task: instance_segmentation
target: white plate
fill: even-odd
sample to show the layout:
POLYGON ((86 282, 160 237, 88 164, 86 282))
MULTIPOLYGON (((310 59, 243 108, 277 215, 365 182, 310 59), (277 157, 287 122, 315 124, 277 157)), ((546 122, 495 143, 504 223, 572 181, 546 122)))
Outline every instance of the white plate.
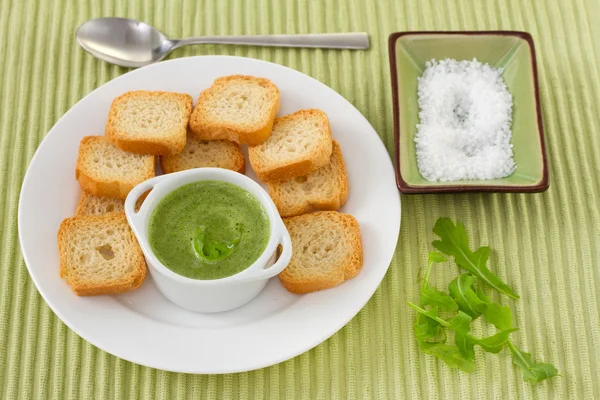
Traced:
MULTIPOLYGON (((98 88, 79 102, 62 117, 44 139, 32 160, 24 180, 19 203, 19 235, 23 254, 31 276, 43 298, 62 321, 79 335, 97 347, 123 359, 154 368, 187 373, 228 373, 246 371, 273 365, 305 352, 328 338, 345 325, 368 301, 385 275, 396 247, 400 224, 400 202, 391 161, 387 151, 369 122, 344 98, 320 82, 294 70, 275 64, 253 59, 222 56, 205 56, 171 60, 132 71, 98 88), (342 211, 354 215, 360 224, 364 250, 364 267, 357 277, 335 288, 307 295, 294 295, 286 291, 276 278, 271 280, 263 292, 248 304, 238 309, 218 314, 198 314, 178 307, 166 300, 149 279, 136 291, 114 296, 77 297, 59 277, 59 260, 56 237, 60 222, 73 214, 81 192, 74 173, 80 139, 85 135, 102 135, 112 99, 125 92, 138 89, 171 91, 188 93, 195 98, 218 77, 232 74, 245 74, 266 77, 274 82, 281 91, 281 116, 304 108, 321 108, 329 117, 333 136, 341 145, 349 176, 350 196, 342 211)), ((248 162, 247 174, 255 179, 248 162)))

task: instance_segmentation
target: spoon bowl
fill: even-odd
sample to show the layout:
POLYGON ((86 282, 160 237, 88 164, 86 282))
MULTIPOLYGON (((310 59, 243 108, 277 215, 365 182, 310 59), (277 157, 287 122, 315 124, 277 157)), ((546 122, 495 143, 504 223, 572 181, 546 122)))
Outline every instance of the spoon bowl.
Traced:
POLYGON ((94 56, 108 62, 126 67, 140 67, 162 60, 174 47, 174 42, 153 27, 141 21, 123 18, 98 18, 86 22, 77 28, 76 37, 78 42, 82 48, 94 56))
POLYGON ((123 18, 97 18, 86 22, 79 26, 76 33, 76 39, 82 48, 97 58, 110 63, 126 67, 141 67, 161 60, 174 49, 187 44, 229 44, 244 45, 290 47, 329 48, 344 49, 367 49, 369 45, 368 35, 364 33, 338 33, 294 35, 231 36, 208 36, 176 40, 168 38, 152 26, 140 21, 123 18))

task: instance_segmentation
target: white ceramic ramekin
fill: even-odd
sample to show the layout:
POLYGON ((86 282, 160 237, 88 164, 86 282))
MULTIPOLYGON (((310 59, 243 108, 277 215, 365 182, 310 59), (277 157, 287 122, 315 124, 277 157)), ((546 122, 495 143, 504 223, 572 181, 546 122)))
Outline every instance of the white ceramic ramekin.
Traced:
POLYGON ((125 202, 125 210, 129 224, 138 240, 147 262, 150 273, 161 293, 175 304, 193 311, 211 313, 229 310, 243 305, 259 294, 270 278, 281 272, 291 260, 292 248, 290 236, 274 204, 266 192, 254 181, 242 174, 219 168, 200 168, 155 177, 139 184, 130 192, 125 202), (186 184, 205 180, 213 180, 227 182, 238 186, 253 194, 266 210, 270 224, 270 234, 268 243, 263 253, 251 266, 236 274, 225 278, 213 280, 198 280, 185 277, 175 273, 163 265, 154 254, 148 241, 148 226, 150 217, 157 204, 169 193, 186 184), (136 202, 147 190, 151 190, 138 212, 134 211, 136 202), (282 253, 276 261, 278 245, 282 245, 282 253))

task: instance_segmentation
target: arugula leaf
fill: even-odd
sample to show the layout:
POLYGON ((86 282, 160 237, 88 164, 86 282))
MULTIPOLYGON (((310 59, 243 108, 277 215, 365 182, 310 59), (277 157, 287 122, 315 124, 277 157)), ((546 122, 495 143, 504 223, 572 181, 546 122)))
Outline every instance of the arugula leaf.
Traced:
POLYGON ((420 314, 424 316, 434 320, 439 324, 443 326, 443 327, 450 328, 451 326, 450 322, 447 321, 439 317, 438 317, 437 313, 438 309, 434 308, 428 311, 410 302, 406 303, 420 314))
POLYGON ((425 316, 425 317, 433 319, 441 325, 455 332, 457 332, 465 336, 465 340, 469 341, 480 346, 486 351, 496 353, 500 351, 509 338, 509 334, 519 329, 516 328, 508 329, 497 333, 491 336, 483 338, 478 338, 465 331, 466 316, 470 318, 468 314, 459 312, 458 316, 449 322, 437 316, 437 309, 435 309, 428 311, 414 304, 409 302, 408 305, 415 309, 419 313, 425 316), (456 319, 460 316, 459 320, 456 319))
POLYGON ((485 302, 482 301, 477 295, 473 289, 473 285, 476 279, 467 273, 465 273, 458 276, 458 277, 451 281, 448 287, 451 295, 455 300, 458 305, 459 309, 468 314, 471 318, 475 319, 485 312, 487 307, 485 302))
POLYGON ((417 320, 414 327, 415 336, 419 342, 424 342, 436 337, 438 337, 441 333, 440 326, 441 325, 434 320, 430 318, 425 317, 420 314, 417 316, 417 320))
POLYGON ((518 328, 512 328, 505 330, 501 331, 491 336, 477 340, 476 343, 486 351, 492 353, 496 353, 500 352, 509 339, 511 333, 518 330, 518 328))
POLYGON ((442 310, 450 312, 458 310, 458 306, 454 299, 449 295, 438 290, 428 285, 423 288, 420 298, 420 304, 423 306, 429 305, 437 307, 442 310))
POLYGON ((196 255, 204 261, 213 262, 221 260, 229 256, 241 240, 243 229, 241 224, 236 224, 236 228, 233 237, 227 238, 215 237, 209 234, 207 226, 200 226, 196 231, 193 240, 193 247, 196 255))
POLYGON ((439 252, 433 251, 432 251, 428 254, 428 258, 429 264, 430 265, 434 262, 439 263, 447 261, 447 259, 444 255, 439 252))
POLYGON ((493 324, 497 329, 502 330, 507 330, 513 328, 512 312, 510 308, 505 305, 503 306, 497 303, 489 303, 486 309, 483 314, 487 322, 493 324))
MULTIPOLYGON (((419 313, 414 327, 415 335, 420 343, 421 342, 427 341, 430 339, 440 336, 441 331, 439 322, 436 321, 435 318, 427 317, 424 315, 419 313)), ((437 317, 437 308, 435 307, 429 311, 429 315, 433 317, 437 317)))
POLYGON ((469 272, 460 275, 449 283, 449 295, 429 285, 429 279, 433 263, 446 261, 446 257, 437 251, 429 252, 427 268, 418 305, 408 302, 409 306, 418 312, 414 327, 415 335, 422 351, 438 358, 452 368, 457 368, 468 373, 475 370, 474 357, 474 346, 478 345, 485 351, 498 354, 507 344, 512 354, 513 363, 523 370, 523 380, 535 383, 559 375, 555 367, 549 363, 536 363, 532 361, 531 355, 516 348, 510 339, 510 334, 518 329, 513 326, 512 311, 508 306, 493 302, 485 293, 479 284, 475 287, 477 277, 502 293, 518 300, 518 295, 486 266, 490 253, 489 247, 481 247, 474 252, 469 249, 467 237, 464 227, 459 221, 455 226, 448 218, 439 218, 433 230, 442 239, 433 242, 434 247, 442 252, 454 256, 456 264, 469 272), (472 321, 482 315, 499 330, 496 334, 482 339, 470 334, 472 321), (452 319, 446 320, 438 316, 438 310, 459 311, 452 319), (446 343, 445 330, 454 332, 454 345, 446 343), (424 306, 431 306, 428 311, 424 306))
POLYGON ((436 223, 433 230, 441 239, 433 242, 434 247, 444 253, 454 256, 456 264, 467 270, 494 288, 512 298, 516 299, 520 298, 513 290, 496 275, 487 268, 486 264, 490 254, 490 248, 486 246, 478 248, 474 253, 469 248, 466 232, 462 223, 457 222, 456 227, 451 220, 447 218, 440 218, 436 223))
POLYGON ((470 340, 469 335, 472 318, 467 314, 462 311, 459 311, 457 316, 451 320, 450 327, 455 333, 455 344, 459 350, 462 356, 468 360, 474 360, 475 357, 474 352, 474 341, 470 340))
POLYGON ((456 332, 461 332, 466 334, 470 332, 470 325, 473 319, 469 315, 462 311, 459 311, 457 315, 450 321, 450 329, 456 332))
POLYGON ((464 358, 457 347, 443 343, 420 343, 420 347, 422 351, 438 358, 451 368, 457 368, 465 372, 469 373, 474 371, 476 367, 473 361, 464 358))
POLYGON ((447 261, 447 258, 440 253, 435 251, 431 251, 428 256, 428 261, 426 273, 424 278, 423 287, 424 288, 428 285, 430 273, 431 273, 433 263, 435 262, 439 263, 447 261))
POLYGON ((491 303, 491 299, 488 297, 480 286, 478 286, 477 289, 477 295, 481 300, 487 304, 491 303))
POLYGON ((477 289, 477 295, 481 301, 482 301, 486 304, 486 308, 483 314, 487 322, 492 323, 497 329, 501 330, 505 330, 513 328, 512 313, 511 309, 505 305, 503 306, 497 303, 491 301, 491 300, 483 291, 479 286, 477 289))
POLYGON ((434 262, 443 262, 447 260, 440 252, 429 252, 428 265, 420 297, 420 305, 423 306, 430 305, 449 312, 458 310, 458 306, 452 297, 445 293, 440 291, 429 285, 428 281, 432 266, 434 262))
POLYGON ((513 363, 522 369, 523 373, 523 381, 529 381, 532 383, 536 383, 559 375, 557 370, 551 363, 535 363, 532 361, 531 354, 520 350, 509 340, 507 343, 511 351, 513 358, 513 363))

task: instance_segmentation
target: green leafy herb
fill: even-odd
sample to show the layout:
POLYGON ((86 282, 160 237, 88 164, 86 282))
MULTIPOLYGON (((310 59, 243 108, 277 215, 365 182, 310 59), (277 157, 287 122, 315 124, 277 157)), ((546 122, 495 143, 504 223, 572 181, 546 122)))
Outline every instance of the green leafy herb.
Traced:
MULTIPOLYGON (((423 306, 429 305, 433 306, 432 313, 437 316, 437 307, 451 311, 458 308, 451 297, 431 287, 428 283, 432 266, 434 262, 443 262, 447 259, 440 252, 429 252, 428 264, 422 288, 422 292, 419 303, 423 306)), ((421 342, 427 341, 431 343, 434 342, 431 339, 441 336, 440 324, 433 319, 418 314, 414 329, 417 339, 421 342)), ((445 337, 442 339, 445 341, 445 337)))
POLYGON ((243 229, 241 225, 237 224, 235 230, 234 235, 228 238, 216 237, 212 237, 205 226, 200 226, 196 231, 193 241, 193 245, 196 255, 200 258, 206 261, 213 262, 221 260, 229 256, 234 250, 241 239, 243 229))
POLYGON ((458 311, 458 306, 452 297, 447 294, 442 292, 431 286, 428 282, 432 264, 435 262, 442 262, 446 261, 446 258, 438 252, 430 252, 428 260, 428 266, 424 281, 420 298, 420 305, 425 306, 430 305, 438 308, 444 311, 458 311))
POLYGON ((462 311, 459 311, 457 316, 452 319, 450 327, 455 333, 455 345, 466 360, 474 360, 475 357, 474 352, 474 341, 469 339, 470 326, 472 319, 470 316, 462 311))
POLYGON ((449 283, 449 291, 451 295, 455 300, 461 310, 467 314, 473 319, 475 319, 485 312, 486 308, 486 303, 479 298, 473 289, 473 285, 476 279, 467 273, 465 273, 460 275, 449 283))
MULTIPOLYGON (((417 320, 415 324, 415 335, 419 341, 423 341, 436 342, 436 341, 430 339, 439 338, 441 335, 441 328, 439 323, 436 319, 438 312, 438 308, 434 306, 431 310, 427 311, 427 316, 422 314, 418 314, 417 320)), ((444 336, 442 341, 446 341, 444 336)))
POLYGON ((441 239, 433 242, 434 247, 444 253, 454 256, 456 264, 465 269, 497 290, 514 299, 520 298, 513 290, 496 275, 487 268, 486 264, 489 258, 490 252, 490 248, 486 246, 478 248, 474 253, 470 250, 466 233, 463 224, 459 222, 455 226, 449 218, 440 218, 436 223, 433 230, 441 239))
POLYGON ((464 357, 461 351, 457 346, 453 346, 445 343, 445 335, 441 340, 435 341, 427 341, 436 336, 440 337, 440 330, 441 326, 450 327, 450 323, 438 317, 438 309, 435 307, 428 311, 421 308, 413 304, 409 303, 411 306, 419 311, 416 321, 428 321, 429 325, 425 322, 415 324, 415 333, 421 349, 426 353, 435 356, 452 368, 458 368, 466 372, 471 372, 475 370, 475 365, 471 360, 464 357))
POLYGON ((483 314, 487 322, 493 324, 497 329, 501 330, 505 330, 513 328, 512 315, 511 309, 507 306, 503 306, 497 303, 491 301, 485 294, 481 288, 477 288, 477 296, 487 305, 483 313, 483 314))
POLYGON ((499 352, 507 341, 510 334, 518 329, 514 328, 501 331, 492 336, 484 338, 478 338, 468 333, 471 327, 467 330, 466 326, 471 324, 466 322, 469 315, 459 310, 459 314, 450 322, 447 321, 437 316, 437 309, 428 311, 411 303, 407 303, 418 312, 428 318, 434 319, 439 324, 455 332, 464 335, 466 341, 481 346, 486 351, 494 353, 499 352))
POLYGON ((519 297, 513 290, 488 269, 486 265, 490 252, 489 247, 482 247, 473 253, 469 250, 465 228, 459 221, 455 226, 449 219, 441 218, 436 223, 434 231, 441 239, 433 243, 434 247, 447 254, 454 256, 457 264, 470 272, 459 275, 449 283, 449 295, 436 289, 428 283, 433 263, 447 261, 442 254, 434 251, 429 254, 427 268, 418 305, 407 303, 418 312, 414 328, 418 343, 423 352, 435 356, 451 367, 467 372, 475 371, 474 357, 474 346, 478 345, 485 351, 498 354, 507 344, 513 356, 513 363, 523 369, 523 380, 535 383, 558 375, 556 368, 550 363, 534 363, 530 354, 519 350, 510 340, 510 334, 518 329, 513 326, 512 311, 508 306, 492 302, 477 282, 477 277, 501 292, 515 299, 519 297), (481 315, 499 330, 496 334, 482 339, 471 335, 471 322, 481 315), (455 316, 448 320, 441 318, 438 314, 439 309, 446 312, 457 312, 455 316), (454 345, 446 343, 446 330, 454 333, 454 345))
POLYGON ((477 341, 477 344, 482 347, 485 351, 493 353, 497 353, 501 351, 509 339, 509 335, 513 332, 518 330, 518 328, 512 328, 506 330, 500 331, 493 335, 485 338, 483 338, 477 341))
POLYGON ((509 340, 508 345, 511 351, 513 358, 513 363, 522 369, 523 373, 523 380, 534 383, 557 376, 559 376, 557 369, 551 363, 535 363, 532 361, 531 354, 520 350, 509 340))
POLYGON ((435 356, 444 362, 444 363, 453 368, 457 368, 468 373, 475 371, 476 366, 473 361, 464 358, 460 351, 457 347, 443 343, 420 343, 420 348, 426 353, 435 356))
POLYGON ((481 287, 477 287, 477 295, 481 300, 487 304, 488 304, 492 301, 491 300, 485 293, 481 287))
POLYGON ((416 338, 420 342, 424 342, 429 341, 434 338, 439 337, 441 334, 440 324, 436 321, 434 319, 428 318, 420 314, 419 314, 416 321, 414 329, 416 338))

